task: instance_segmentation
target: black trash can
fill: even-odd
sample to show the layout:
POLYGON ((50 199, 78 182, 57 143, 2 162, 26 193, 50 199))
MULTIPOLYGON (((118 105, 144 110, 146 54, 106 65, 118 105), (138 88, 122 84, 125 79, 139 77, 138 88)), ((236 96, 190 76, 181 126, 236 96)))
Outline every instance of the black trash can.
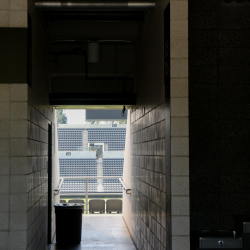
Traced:
POLYGON ((56 216, 56 242, 59 244, 79 244, 81 241, 82 219, 82 215, 84 207, 84 205, 82 204, 66 203, 60 203, 55 205, 54 204, 56 216))

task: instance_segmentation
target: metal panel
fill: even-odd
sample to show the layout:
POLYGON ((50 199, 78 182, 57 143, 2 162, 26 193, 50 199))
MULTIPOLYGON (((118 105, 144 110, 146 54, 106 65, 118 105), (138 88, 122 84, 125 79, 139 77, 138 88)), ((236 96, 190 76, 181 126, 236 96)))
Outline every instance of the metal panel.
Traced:
POLYGON ((53 93, 51 94, 50 95, 50 105, 135 105, 136 103, 136 94, 130 93, 132 94, 119 94, 121 93, 115 94, 102 94, 98 93, 94 94, 80 94, 76 93, 70 94, 53 93))
POLYGON ((219 237, 200 237, 199 240, 199 248, 202 249, 241 249, 242 247, 242 238, 240 237, 235 238, 219 237))
POLYGON ((86 110, 86 121, 95 121, 93 120, 103 121, 114 120, 112 121, 126 120, 127 118, 127 109, 125 112, 124 116, 121 115, 121 110, 86 110))
POLYGON ((41 1, 36 1, 35 4, 36 8, 40 10, 63 10, 67 9, 86 10, 146 10, 153 10, 155 7, 155 1, 153 0, 119 0, 121 1, 113 0, 94 0, 88 1, 84 0, 80 1, 50 1, 42 0, 44 1, 39 0, 41 1))
POLYGON ((243 222, 243 233, 250 233, 250 222, 243 222))

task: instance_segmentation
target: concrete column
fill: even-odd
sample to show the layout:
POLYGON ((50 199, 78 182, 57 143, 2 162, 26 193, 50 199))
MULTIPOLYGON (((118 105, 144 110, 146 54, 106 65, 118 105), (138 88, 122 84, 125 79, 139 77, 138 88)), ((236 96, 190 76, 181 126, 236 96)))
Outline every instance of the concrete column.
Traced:
POLYGON ((171 97, 171 199, 172 231, 172 250, 183 249, 190 250, 190 227, 189 194, 189 140, 188 95, 188 0, 170 0, 170 25, 171 39, 170 43, 171 71, 171 83, 170 87, 171 91, 170 95, 171 97))
MULTIPOLYGON (((124 164, 123 169, 123 180, 127 188, 131 188, 131 131, 130 126, 131 128, 130 121, 131 123, 130 114, 130 110, 128 110, 127 119, 126 139, 125 144, 124 164)), ((132 206, 131 202, 131 198, 129 194, 126 194, 126 191, 123 190, 123 217, 126 224, 130 233, 132 235, 131 228, 132 206)))

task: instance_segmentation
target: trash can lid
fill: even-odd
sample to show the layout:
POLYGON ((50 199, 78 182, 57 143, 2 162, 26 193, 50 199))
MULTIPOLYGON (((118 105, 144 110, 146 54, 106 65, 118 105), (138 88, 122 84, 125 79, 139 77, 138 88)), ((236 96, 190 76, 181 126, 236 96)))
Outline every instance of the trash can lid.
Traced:
POLYGON ((57 203, 59 204, 55 204, 54 207, 57 209, 83 209, 84 205, 85 204, 75 203, 57 203))

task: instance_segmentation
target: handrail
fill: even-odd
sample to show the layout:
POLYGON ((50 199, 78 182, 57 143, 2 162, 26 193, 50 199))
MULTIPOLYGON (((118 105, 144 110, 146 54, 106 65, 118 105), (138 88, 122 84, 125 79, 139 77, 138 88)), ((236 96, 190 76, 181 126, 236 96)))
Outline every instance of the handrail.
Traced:
MULTIPOLYGON (((72 177, 73 176, 69 177, 64 177, 60 179, 65 180, 78 179, 85 179, 86 183, 85 181, 85 201, 86 207, 85 211, 88 212, 89 208, 88 210, 88 180, 91 179, 119 179, 120 181, 121 177, 122 176, 76 176, 72 177)), ((61 185, 60 186, 61 188, 61 185)))
POLYGON ((53 194, 55 195, 58 195, 60 192, 62 184, 63 184, 64 178, 60 178, 60 182, 58 188, 59 189, 54 189, 54 192, 57 192, 53 194))
POLYGON ((63 177, 64 180, 75 179, 118 179, 122 177, 120 176, 72 176, 74 177, 70 176, 72 177, 63 177))
POLYGON ((131 195, 131 189, 127 188, 124 183, 122 178, 119 178, 119 180, 123 187, 126 192, 126 194, 129 194, 131 195), (128 192, 129 192, 130 193, 128 193, 128 192))

